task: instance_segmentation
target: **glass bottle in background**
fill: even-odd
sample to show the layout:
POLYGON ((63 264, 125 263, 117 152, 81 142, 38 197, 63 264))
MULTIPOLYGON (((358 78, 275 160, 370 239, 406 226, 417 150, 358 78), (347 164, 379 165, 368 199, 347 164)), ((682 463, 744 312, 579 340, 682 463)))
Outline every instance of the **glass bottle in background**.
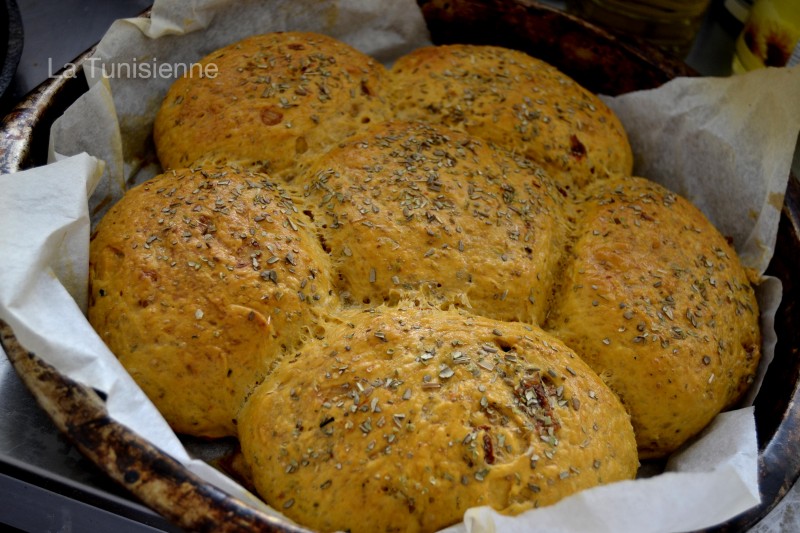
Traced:
POLYGON ((793 66, 800 63, 800 0, 756 0, 750 11, 744 27, 737 40, 732 65, 733 73, 741 73, 759 68, 793 66))
POLYGON ((656 45, 679 58, 684 58, 690 49, 710 4, 710 0, 567 0, 566 5, 569 12, 595 24, 617 31, 640 37, 656 45))

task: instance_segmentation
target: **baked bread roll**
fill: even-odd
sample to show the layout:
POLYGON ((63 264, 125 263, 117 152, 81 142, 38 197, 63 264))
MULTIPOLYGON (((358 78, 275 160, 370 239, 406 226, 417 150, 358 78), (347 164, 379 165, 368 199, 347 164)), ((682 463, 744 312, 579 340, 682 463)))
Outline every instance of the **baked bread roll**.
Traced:
POLYGON ((638 464, 634 437, 627 413, 614 395, 572 351, 538 328, 435 309, 402 308, 398 309, 371 309, 343 314, 340 324, 329 325, 323 340, 311 340, 293 357, 287 360, 250 396, 238 420, 244 458, 251 467, 256 487, 268 503, 302 525, 321 531, 433 531, 460 521, 466 508, 487 505, 510 515, 552 503, 583 488, 634 477, 638 464))
POLYGON ((470 307, 475 313, 499 319, 539 323, 544 317, 566 243, 568 225, 563 198, 537 166, 485 142, 441 127, 422 123, 383 123, 321 156, 293 185, 302 186, 305 199, 334 265, 336 289, 348 303, 375 305, 399 300, 411 291, 422 291, 437 304, 470 307))
POLYGON ((641 178, 619 178, 591 185, 579 207, 577 239, 546 327, 584 358, 620 397, 631 414, 641 458, 665 456, 706 426, 718 412, 737 401, 753 380, 760 356, 759 312, 753 288, 733 249, 696 207, 659 185, 641 178))
POLYGON ((408 120, 426 120, 465 130, 471 135, 489 140, 542 164, 559 184, 582 186, 596 179, 616 174, 630 175, 634 158, 626 134, 617 117, 600 99, 549 64, 518 51, 491 46, 457 44, 422 48, 398 59, 391 69, 391 100, 395 106, 397 118, 408 120))
POLYGON ((386 72, 383 66, 364 54, 333 38, 313 33, 284 32, 253 36, 209 54, 198 63, 203 66, 216 65, 217 74, 213 77, 187 76, 176 81, 169 90, 155 120, 154 139, 159 159, 164 169, 194 166, 200 163, 234 164, 275 176, 288 173, 287 180, 296 168, 296 162, 308 154, 315 156, 322 150, 346 137, 371 121, 389 116, 381 98, 385 92, 386 72))
POLYGON ((129 191, 102 219, 92 237, 90 255, 90 288, 89 321, 176 431, 200 436, 217 437, 236 434, 234 419, 244 397, 280 357, 313 331, 316 310, 330 304, 329 263, 315 236, 302 227, 289 196, 263 176, 232 169, 172 170, 129 191))
POLYGON ((635 476, 640 457, 667 455, 738 398, 752 379, 760 354, 757 307, 748 278, 732 249, 695 207, 652 182, 630 177, 632 157, 625 133, 613 113, 599 100, 553 68, 520 52, 485 46, 459 45, 421 49, 398 60, 389 76, 375 61, 327 36, 290 32, 251 37, 207 56, 201 64, 218 66, 217 77, 181 79, 171 88, 155 121, 154 140, 166 173, 134 189, 109 211, 91 238, 89 320, 176 431, 205 437, 238 436, 257 491, 275 508, 306 526, 322 530, 435 530, 459 521, 468 507, 488 505, 509 515, 549 504, 585 488, 635 476))

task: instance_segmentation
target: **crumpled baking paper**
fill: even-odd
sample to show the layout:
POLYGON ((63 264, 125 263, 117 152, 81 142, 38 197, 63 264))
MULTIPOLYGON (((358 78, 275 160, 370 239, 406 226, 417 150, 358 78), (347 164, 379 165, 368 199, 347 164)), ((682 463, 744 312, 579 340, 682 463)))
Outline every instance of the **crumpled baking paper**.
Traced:
MULTIPOLYGON (((85 319, 89 229, 125 190, 159 172, 150 137, 153 117, 172 79, 103 77, 115 62, 185 63, 195 61, 213 50, 251 34, 277 30, 307 30, 330 34, 389 64, 399 54, 428 43, 423 20, 413 0, 376 3, 369 0, 313 1, 274 0, 270 1, 157 0, 150 19, 121 20, 113 24, 85 68, 91 87, 51 128, 51 165, 0 177, 0 317, 11 325, 20 342, 68 376, 107 393, 109 414, 182 462, 195 473, 233 495, 264 509, 266 505, 204 462, 191 458, 170 428, 100 340, 85 319)), ((762 274, 773 251, 782 200, 800 122, 800 107, 785 95, 800 94, 800 69, 769 69, 730 79, 677 79, 654 91, 643 91, 607 100, 626 124, 636 156, 636 173, 664 184, 695 202, 733 241, 746 264, 762 274)), ((451 531, 644 532, 684 531, 713 526, 759 503, 757 450, 752 407, 747 407, 719 415, 701 438, 671 459, 664 474, 585 490, 554 505, 510 518, 485 508, 471 509, 451 531)), ((764 338, 764 369, 774 350, 775 338, 771 323, 781 295, 780 281, 768 278, 758 288, 764 338)))

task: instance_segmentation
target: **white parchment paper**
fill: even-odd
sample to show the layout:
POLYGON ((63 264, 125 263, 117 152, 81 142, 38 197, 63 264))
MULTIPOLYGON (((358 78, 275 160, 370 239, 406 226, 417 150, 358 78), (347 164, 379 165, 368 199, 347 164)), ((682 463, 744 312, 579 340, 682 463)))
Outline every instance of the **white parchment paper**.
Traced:
MULTIPOLYGON (((189 469, 233 495, 266 507, 241 487, 201 461, 191 459, 169 427, 92 330, 85 318, 89 228, 127 188, 159 172, 150 136, 154 114, 173 79, 104 77, 115 64, 134 61, 159 64, 192 63, 213 50, 251 34, 280 30, 307 30, 330 34, 386 62, 411 49, 428 43, 424 22, 413 0, 378 2, 367 0, 177 1, 156 1, 151 18, 116 21, 85 68, 92 88, 52 127, 50 165, 0 178, 0 317, 11 325, 22 344, 72 378, 108 393, 109 414, 186 464, 189 469)), ((733 241, 746 264, 762 274, 772 255, 783 196, 800 124, 800 103, 786 95, 800 95, 800 68, 765 70, 730 79, 678 79, 654 91, 645 91, 607 100, 624 122, 636 154, 636 173, 660 182, 695 202, 733 241)), ((744 408, 719 416, 700 439, 669 461, 666 474, 587 490, 551 506, 510 518, 483 508, 467 511, 464 523, 449 529, 462 531, 637 532, 687 531, 717 524, 758 503, 756 439, 752 408, 744 408)), ((766 367, 775 346, 771 320, 781 295, 780 281, 768 279, 759 286, 766 367)))

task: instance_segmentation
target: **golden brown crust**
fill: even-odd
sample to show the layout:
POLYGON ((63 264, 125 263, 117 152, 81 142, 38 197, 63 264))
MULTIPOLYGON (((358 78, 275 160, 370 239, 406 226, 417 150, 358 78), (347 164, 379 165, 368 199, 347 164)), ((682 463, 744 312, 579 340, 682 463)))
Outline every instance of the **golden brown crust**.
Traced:
POLYGON ((502 512, 513 513, 548 504, 586 487, 634 477, 638 464, 634 438, 627 413, 604 383, 570 350, 538 328, 439 310, 404 308, 354 311, 328 327, 324 340, 308 342, 294 358, 285 361, 248 400, 238 422, 244 456, 253 468, 256 487, 272 506, 309 527, 323 531, 433 531, 459 521, 467 508, 487 504, 502 512))
POLYGON ((184 170, 165 173, 129 191, 103 218, 91 240, 89 321, 111 349, 177 431, 204 436, 235 435, 234 419, 244 395, 269 371, 271 365, 287 351, 294 347, 313 325, 315 309, 329 305, 330 280, 327 259, 315 237, 300 226, 290 197, 263 176, 228 169, 184 170))
POLYGON ((424 290, 437 304, 469 306, 475 313, 499 319, 538 323, 544 318, 566 242, 568 224, 563 205, 564 200, 539 167, 482 141, 443 127, 419 123, 384 123, 321 156, 297 182, 315 215, 315 222, 333 261, 337 290, 351 303, 376 305, 397 300, 410 292, 424 290))
POLYGON ((577 242, 546 326, 587 361, 620 397, 631 413, 642 458, 666 455, 699 431, 721 410, 736 401, 751 383, 761 354, 757 303, 751 285, 733 249, 704 216, 686 200, 656 184, 640 178, 620 178, 594 184, 585 191, 587 196, 579 205, 577 242))
POLYGON ((521 52, 492 46, 458 44, 421 48, 397 60, 391 70, 391 99, 396 108, 396 117, 407 120, 428 120, 464 130, 474 136, 488 140, 542 164, 560 184, 582 186, 596 179, 615 174, 629 175, 632 171, 633 157, 624 129, 614 113, 596 96, 550 65, 521 52))
POLYGON ((468 506, 489 505, 509 515, 550 503, 584 488, 634 476, 638 458, 665 455, 703 427, 749 385, 760 355, 757 306, 747 277, 730 246, 690 203, 643 179, 623 177, 632 167, 631 151, 619 121, 602 102, 551 67, 516 51, 464 45, 421 49, 400 59, 393 68, 391 94, 383 67, 345 45, 325 36, 291 32, 252 37, 207 56, 202 63, 218 65, 219 77, 179 80, 171 89, 156 120, 154 136, 164 167, 198 167, 170 171, 129 192, 102 220, 91 242, 89 321, 177 431, 202 436, 239 436, 256 487, 269 503, 306 526, 327 530, 434 530, 459 521, 468 506), (284 188, 243 168, 273 170, 284 188), (381 98, 389 94, 399 112, 394 116, 381 98), (560 341, 535 326, 543 323, 560 341))
POLYGON ((385 90, 386 71, 382 65, 346 44, 320 34, 296 32, 281 32, 251 37, 211 53, 198 63, 204 68, 213 64, 218 72, 212 77, 187 76, 176 81, 169 90, 155 120, 154 137, 159 159, 165 169, 210 164, 235 164, 257 171, 268 171, 273 177, 294 171, 296 163, 308 154, 313 156, 359 129, 365 124, 385 118, 388 112, 380 97, 385 90))

